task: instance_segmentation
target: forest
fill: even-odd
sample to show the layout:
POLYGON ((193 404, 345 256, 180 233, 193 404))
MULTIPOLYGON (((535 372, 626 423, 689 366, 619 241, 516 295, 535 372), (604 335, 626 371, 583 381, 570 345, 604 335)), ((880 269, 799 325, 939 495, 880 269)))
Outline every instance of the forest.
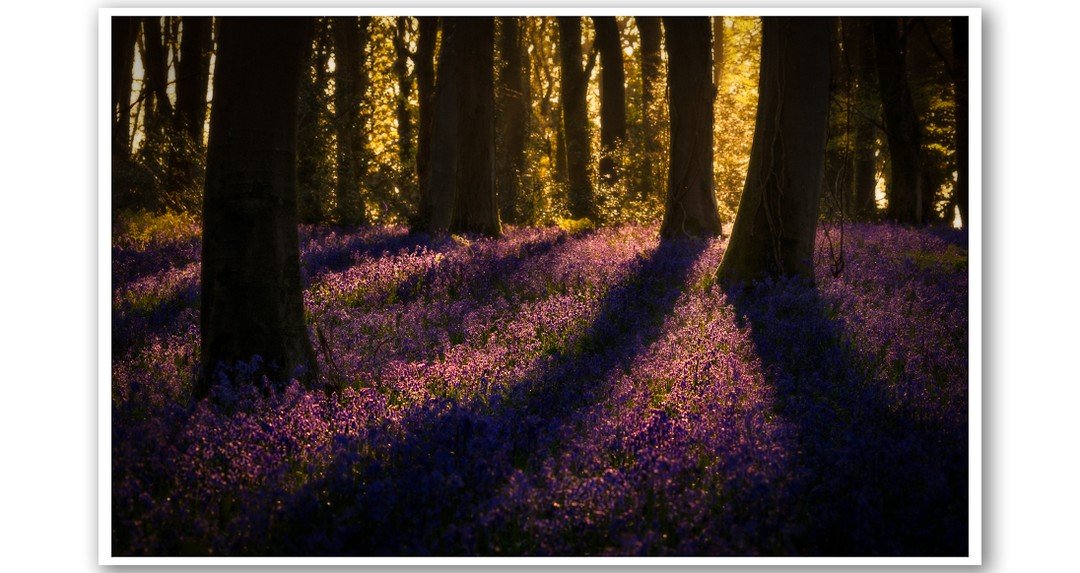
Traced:
POLYGON ((969 471, 968 252, 969 202, 968 16, 351 16, 309 17, 113 16, 106 34, 111 42, 111 408, 111 544, 113 556, 967 556, 969 545, 969 471))

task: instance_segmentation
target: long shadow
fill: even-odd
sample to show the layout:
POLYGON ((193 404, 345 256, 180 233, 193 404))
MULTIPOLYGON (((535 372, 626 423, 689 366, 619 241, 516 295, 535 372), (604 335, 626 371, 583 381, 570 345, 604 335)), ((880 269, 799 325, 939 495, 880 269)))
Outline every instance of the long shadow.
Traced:
POLYGON ((334 460, 321 479, 314 480, 287 500, 262 547, 236 547, 238 552, 304 555, 449 555, 492 553, 494 532, 479 521, 516 470, 540 468, 559 448, 558 438, 573 414, 605 398, 608 374, 626 367, 662 333, 663 318, 671 313, 695 261, 708 245, 704 241, 682 240, 661 243, 624 281, 607 292, 595 317, 583 333, 554 354, 539 358, 523 377, 509 383, 509 393, 491 403, 484 396, 467 402, 444 401, 411 413, 400 425, 405 435, 383 429, 360 440, 338 443, 334 460))
POLYGON ((868 364, 845 340, 843 320, 829 318, 828 306, 812 286, 792 282, 729 289, 729 297, 740 319, 748 325, 768 383, 777 388, 777 413, 796 425, 798 447, 787 486, 787 534, 788 540, 800 555, 861 556, 963 556, 968 552, 968 438, 966 428, 937 427, 915 420, 891 404, 881 379, 869 373, 868 364))

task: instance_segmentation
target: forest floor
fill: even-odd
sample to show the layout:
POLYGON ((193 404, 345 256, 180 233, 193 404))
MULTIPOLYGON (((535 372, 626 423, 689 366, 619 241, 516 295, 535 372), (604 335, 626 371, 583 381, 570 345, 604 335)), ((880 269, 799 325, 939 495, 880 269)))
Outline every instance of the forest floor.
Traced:
POLYGON ((184 221, 116 232, 113 244, 112 541, 118 555, 966 555, 968 532, 968 284, 966 236, 951 230, 915 230, 887 225, 848 225, 844 236, 845 272, 834 278, 820 231, 817 286, 789 282, 727 292, 711 280, 726 240, 658 242, 656 227, 625 226, 571 234, 558 229, 513 229, 500 239, 415 237, 396 227, 347 232, 318 226, 300 231, 306 310, 323 380, 347 386, 331 396, 296 385, 268 397, 240 384, 220 388, 212 401, 192 402, 191 385, 198 352, 199 226, 184 221))

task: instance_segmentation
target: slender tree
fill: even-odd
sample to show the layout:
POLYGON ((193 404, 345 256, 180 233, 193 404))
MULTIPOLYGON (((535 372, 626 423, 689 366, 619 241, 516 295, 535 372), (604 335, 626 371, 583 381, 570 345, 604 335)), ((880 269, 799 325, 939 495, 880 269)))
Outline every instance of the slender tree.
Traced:
POLYGON ((695 236, 717 236, 722 232, 714 186, 713 157, 714 93, 710 22, 708 17, 664 17, 665 43, 669 61, 668 88, 671 120, 670 135, 668 189, 661 235, 667 237, 686 235, 695 236))
POLYGON ((147 103, 144 108, 145 119, 144 124, 145 130, 155 135, 164 127, 167 120, 172 117, 172 106, 167 94, 168 78, 168 52, 166 40, 162 27, 161 16, 143 17, 143 40, 145 47, 145 56, 143 60, 145 75, 147 103))
POLYGON ((364 124, 360 109, 367 85, 366 76, 362 69, 370 17, 336 17, 331 20, 335 43, 335 107, 337 135, 337 209, 339 222, 344 225, 355 226, 367 224, 367 219, 361 189, 366 172, 364 124))
POLYGON ((641 97, 642 123, 642 131, 644 139, 644 172, 641 184, 642 198, 654 196, 659 192, 658 182, 662 176, 660 167, 662 163, 661 124, 662 111, 660 107, 663 97, 662 73, 663 69, 661 18, 636 16, 635 21, 640 37, 640 60, 642 84, 641 97))
POLYGON ((957 177, 955 187, 955 195, 963 226, 969 227, 969 140, 968 74, 969 64, 969 19, 965 16, 951 17, 952 42, 955 76, 955 88, 954 92, 956 121, 956 145, 957 177))
POLYGON ((876 213, 876 156, 877 122, 880 115, 881 104, 875 88, 876 77, 873 58, 873 33, 870 18, 844 17, 842 23, 846 37, 846 43, 850 45, 849 58, 854 84, 853 120, 854 126, 852 168, 852 200, 854 217, 863 220, 872 219, 876 213))
POLYGON ((618 148, 626 140, 626 110, 625 77, 622 46, 618 24, 613 16, 592 17, 601 64, 600 81, 600 129, 601 153, 599 169, 602 182, 609 185, 613 184, 619 179, 617 153, 618 148))
POLYGON ((496 165, 496 182, 502 219, 513 224, 521 223, 519 204, 520 188, 520 176, 525 168, 525 147, 531 114, 530 109, 529 59, 525 49, 524 35, 522 31, 523 17, 503 17, 499 19, 499 50, 500 60, 498 80, 496 115, 498 130, 496 165))
POLYGON ((439 18, 423 16, 418 18, 418 31, 414 63, 418 104, 418 118, 416 164, 418 187, 416 207, 417 211, 411 226, 415 230, 422 230, 428 227, 430 214, 427 207, 430 194, 428 179, 431 150, 433 103, 435 87, 435 71, 434 60, 439 24, 439 18))
POLYGON ((901 34, 903 19, 894 17, 877 17, 873 21, 875 48, 875 57, 883 109, 884 123, 888 143, 890 172, 886 216, 890 219, 901 223, 918 224, 922 222, 924 196, 922 170, 921 129, 908 84, 905 60, 904 38, 901 34))
POLYGON ((112 152, 115 157, 127 158, 131 151, 129 141, 130 121, 131 117, 130 102, 132 89, 134 56, 138 30, 138 21, 132 17, 119 16, 111 18, 111 66, 113 127, 112 152))
POLYGON ((563 116, 563 128, 568 179, 568 205, 571 216, 577 218, 596 218, 592 185, 589 175, 589 166, 591 162, 591 152, 589 138, 586 93, 588 77, 582 67, 581 17, 558 17, 560 69, 561 73, 560 90, 560 100, 563 116))
POLYGON ((316 18, 313 25, 314 29, 312 47, 305 61, 301 79, 298 127, 298 173, 299 215, 302 223, 322 223, 328 220, 330 199, 334 193, 330 184, 330 175, 336 160, 332 152, 331 130, 333 131, 329 108, 329 75, 328 66, 332 51, 333 41, 328 18, 316 18))
POLYGON ((180 58, 178 63, 175 83, 176 87, 176 103, 175 116, 177 128, 188 136, 197 148, 201 148, 203 144, 204 127, 207 111, 207 91, 210 73, 210 58, 212 50, 212 17, 184 16, 181 20, 182 30, 180 44, 180 58))
POLYGON ((762 51, 756 124, 746 182, 729 244, 718 272, 718 279, 725 284, 746 283, 768 276, 793 275, 813 281, 813 249, 818 213, 825 148, 825 137, 829 105, 830 23, 827 17, 764 17, 763 22, 762 51))
MULTIPOLYGON (((412 117, 409 105, 414 77, 409 72, 408 63, 411 53, 409 46, 410 27, 409 22, 412 17, 396 17, 395 22, 395 28, 392 40, 393 44, 395 57, 392 66, 398 89, 395 100, 395 115, 397 122, 397 136, 398 158, 402 166, 412 165, 414 158, 414 153, 412 143, 412 117)), ((411 179, 407 172, 403 170, 399 183, 403 194, 411 191, 411 179)))
POLYGON ((195 397, 205 397, 219 380, 219 367, 228 372, 257 356, 261 358, 252 380, 266 378, 278 388, 294 377, 310 384, 315 379, 317 367, 304 320, 299 262, 296 186, 297 99, 305 51, 310 48, 311 19, 282 17, 250 18, 225 17, 221 19, 219 48, 214 77, 214 102, 207 155, 207 173, 203 207, 201 282, 201 368, 195 386, 195 397))
POLYGON ((461 93, 458 126, 456 187, 454 191, 454 206, 451 219, 451 230, 455 232, 474 232, 497 237, 501 231, 495 183, 494 78, 494 17, 470 17, 461 19, 459 26, 461 56, 463 63, 461 70, 461 93))

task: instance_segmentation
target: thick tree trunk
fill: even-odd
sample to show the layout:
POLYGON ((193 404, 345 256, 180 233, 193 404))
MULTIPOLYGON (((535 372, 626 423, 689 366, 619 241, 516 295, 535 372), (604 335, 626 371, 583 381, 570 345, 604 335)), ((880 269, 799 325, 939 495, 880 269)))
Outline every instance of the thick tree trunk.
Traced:
POLYGON ((874 47, 871 19, 854 17, 843 19, 844 28, 849 35, 851 48, 850 55, 852 70, 854 77, 854 104, 853 120, 854 124, 853 159, 853 210, 856 220, 870 220, 876 216, 876 145, 877 133, 876 122, 880 115, 881 105, 874 88, 876 77, 872 55, 874 47))
POLYGON ((671 122, 668 189, 661 232, 662 237, 684 236, 718 236, 722 231, 714 188, 713 157, 714 94, 710 23, 708 17, 664 17, 665 41, 669 62, 668 87, 671 122))
POLYGON ((252 18, 222 17, 214 83, 214 100, 208 148, 206 188, 204 194, 201 277, 201 368, 195 387, 195 398, 205 397, 218 381, 218 368, 236 374, 237 366, 258 356, 262 359, 252 378, 257 384, 264 375, 278 389, 295 377, 309 384, 316 379, 317 367, 304 320, 299 262, 296 187, 296 141, 298 88, 304 55, 310 46, 310 18, 252 18))
POLYGON ((177 127, 200 149, 203 145, 204 126, 207 110, 207 89, 209 81, 210 59, 212 48, 212 17, 183 16, 181 20, 182 27, 180 49, 180 59, 177 67, 176 84, 176 107, 175 114, 177 127))
POLYGON ((718 91, 722 85, 723 75, 725 62, 724 58, 725 44, 725 37, 724 16, 713 16, 712 21, 713 37, 712 41, 713 63, 713 82, 718 91))
POLYGON ((559 49, 561 76, 560 87, 560 102, 562 106, 568 182, 568 205, 571 216, 575 218, 596 218, 592 185, 589 175, 591 160, 586 97, 587 79, 582 66, 581 17, 557 17, 559 32, 559 49))
POLYGON ((663 61, 661 50, 662 35, 661 21, 659 17, 643 17, 639 16, 634 18, 640 35, 640 62, 642 78, 641 108, 642 112, 642 131, 644 139, 644 174, 641 192, 642 198, 655 196, 659 192, 663 151, 660 138, 662 110, 659 108, 662 102, 664 87, 661 80, 663 61))
POLYGON ((497 237, 501 230, 495 186, 494 75, 494 17, 468 17, 461 20, 458 28, 462 38, 461 98, 459 111, 457 153, 457 172, 454 204, 450 229, 454 232, 473 232, 497 237))
POLYGON ((132 17, 112 17, 111 22, 112 27, 111 36, 112 44, 111 65, 113 126, 112 151, 113 157, 128 158, 131 152, 129 141, 130 121, 131 117, 130 104, 132 88, 134 55, 139 21, 132 17))
POLYGON ((337 134, 337 214, 341 225, 356 226, 367 224, 367 218, 361 189, 366 172, 362 155, 365 151, 364 127, 360 112, 361 103, 366 86, 363 82, 362 62, 363 54, 362 36, 366 36, 366 30, 369 18, 336 17, 331 20, 335 41, 335 119, 337 134))
POLYGON ((530 120, 529 75, 529 59, 525 51, 522 31, 523 17, 501 17, 500 22, 499 51, 501 58, 498 89, 496 93, 498 100, 496 107, 499 138, 496 162, 496 182, 502 219, 514 224, 521 223, 519 203, 521 174, 524 170, 526 137, 530 120))
POLYGON ((146 58, 143 62, 148 99, 145 108, 145 128, 150 133, 156 133, 165 126, 165 122, 172 116, 172 107, 167 94, 168 74, 168 53, 166 46, 161 24, 161 17, 157 16, 143 17, 143 37, 146 48, 146 58))
POLYGON ((746 183, 729 244, 718 272, 718 279, 726 284, 747 283, 768 276, 792 275, 813 281, 813 252, 821 189, 829 99, 829 69, 830 25, 828 17, 764 17, 763 28, 759 99, 755 131, 746 183))
MULTIPOLYGON (((954 194, 963 226, 968 229, 969 223, 969 118, 968 98, 969 40, 969 20, 965 15, 951 18, 952 30, 952 45, 955 64, 956 82, 954 94, 955 100, 957 177, 954 194)), ((951 211, 946 219, 951 220, 951 211)))
POLYGON ((592 17, 601 64, 600 91, 601 154, 599 168, 601 181, 610 186, 619 180, 619 170, 617 154, 619 148, 626 138, 626 110, 625 77, 622 46, 617 22, 613 16, 592 17))
POLYGON ((447 232, 450 228, 454 204, 458 166, 458 153, 457 149, 462 95, 464 31, 460 17, 442 17, 441 22, 442 36, 439 50, 437 76, 434 95, 427 201, 425 207, 427 226, 432 232, 447 232))
POLYGON ((395 114, 397 122, 397 140, 399 161, 403 169, 399 183, 401 192, 407 196, 412 196, 410 178, 404 167, 412 164, 414 160, 414 154, 412 146, 412 119, 409 107, 409 101, 412 89, 412 78, 408 69, 408 61, 410 54, 408 43, 408 21, 411 17, 397 17, 395 21, 395 30, 393 38, 395 57, 393 64, 393 70, 398 86, 398 91, 395 102, 395 114))
POLYGON ((418 123, 416 165, 418 183, 417 210, 411 225, 414 230, 428 229, 430 213, 428 207, 430 194, 428 177, 431 154, 432 125, 435 85, 435 73, 434 60, 439 24, 438 17, 422 16, 418 18, 418 35, 414 63, 417 86, 418 110, 418 123))
POLYGON ((883 107, 884 123, 889 148, 890 174, 886 215, 889 219, 906 224, 918 224, 922 222, 923 207, 921 141, 921 129, 907 81, 904 49, 900 34, 901 21, 894 17, 874 18, 875 57, 883 107))

